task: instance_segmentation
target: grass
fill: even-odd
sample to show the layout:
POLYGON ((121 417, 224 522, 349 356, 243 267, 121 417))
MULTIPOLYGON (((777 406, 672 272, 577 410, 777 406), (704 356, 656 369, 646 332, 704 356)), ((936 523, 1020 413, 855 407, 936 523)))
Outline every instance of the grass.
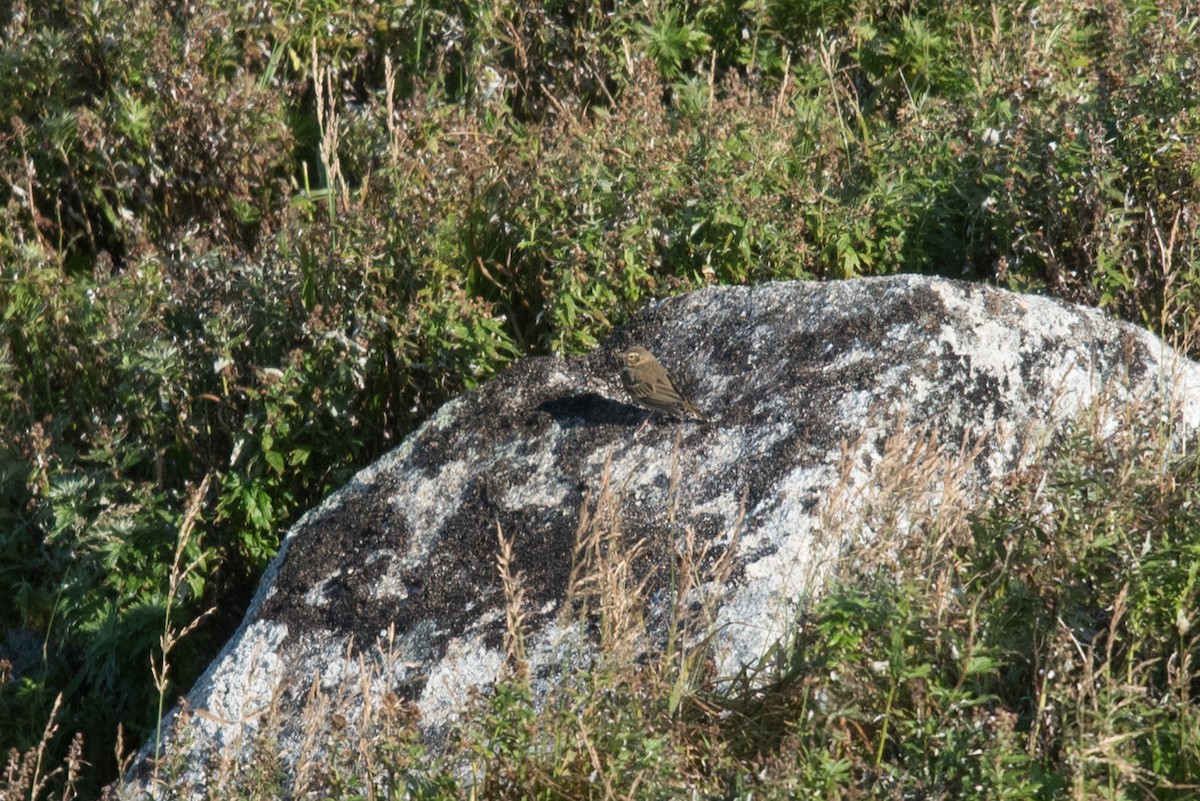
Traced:
MULTIPOLYGON (((689 530, 674 530, 675 616, 661 638, 648 631, 644 585, 638 576, 638 544, 628 542, 621 529, 619 492, 605 480, 583 504, 563 623, 594 632, 593 657, 569 667, 545 695, 533 690, 526 668, 522 575, 512 573, 513 544, 497 531, 497 562, 508 606, 507 666, 500 683, 466 710, 448 750, 432 754, 420 741, 416 708, 393 692, 364 703, 373 673, 333 696, 313 687, 301 717, 304 747, 296 765, 277 761, 278 719, 267 715, 243 758, 217 766, 203 797, 451 798, 538 799, 603 798, 1123 798, 1190 798, 1200 787, 1200 710, 1194 697, 1200 642, 1194 619, 1200 585, 1200 458, 1154 415, 1133 408, 1117 415, 1099 406, 979 506, 967 503, 968 450, 938 448, 920 432, 897 433, 852 516, 839 493, 830 493, 822 519, 823 534, 854 543, 834 578, 796 620, 794 637, 754 672, 731 678, 714 675, 705 637, 716 616, 711 600, 685 615, 708 582, 723 583, 729 575, 725 558, 708 567, 689 530)), ((8 798, 48 798, 44 747, 11 756, 1 789, 8 798)), ((182 797, 183 761, 166 761, 156 797, 182 797)), ((75 751, 56 770, 64 798, 82 767, 75 751)), ((366 664, 389 659, 386 637, 366 664)))
MULTIPOLYGON (((524 3, 205 0, 165 17, 155 2, 113 4, 18 3, 0 26, 0 170, 14 179, 0 189, 0 578, 0 629, 42 644, 38 657, 0 662, 0 747, 66 766, 76 732, 84 733, 78 793, 89 798, 118 771, 117 731, 133 742, 154 736, 168 650, 174 687, 190 685, 233 629, 287 526, 450 398, 486 380, 520 354, 587 350, 648 299, 708 284, 922 272, 961 276, 1100 306, 1176 342, 1196 326, 1200 25, 1189 2, 945 3, 763 2, 524 3), (177 552, 187 520, 195 530, 177 552), (48 719, 61 733, 44 741, 48 719)), ((671 681, 679 705, 692 667, 671 681)), ((873 527, 892 513, 875 505, 873 527)))

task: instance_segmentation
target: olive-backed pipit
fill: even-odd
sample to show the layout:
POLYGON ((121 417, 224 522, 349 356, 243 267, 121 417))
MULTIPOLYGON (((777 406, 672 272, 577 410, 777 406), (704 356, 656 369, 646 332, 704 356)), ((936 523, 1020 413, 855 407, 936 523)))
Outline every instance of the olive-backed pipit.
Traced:
POLYGON ((704 421, 708 419, 696 406, 683 396, 669 373, 647 349, 641 346, 633 346, 619 354, 623 362, 621 376, 624 387, 634 401, 648 410, 660 412, 685 420, 690 418, 704 421))

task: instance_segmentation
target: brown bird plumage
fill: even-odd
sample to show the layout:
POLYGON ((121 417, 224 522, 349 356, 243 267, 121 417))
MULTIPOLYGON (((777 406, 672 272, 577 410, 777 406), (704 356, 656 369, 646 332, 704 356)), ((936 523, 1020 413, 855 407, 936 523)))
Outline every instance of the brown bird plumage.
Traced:
POLYGON ((707 421, 707 417, 691 402, 685 398, 668 372, 648 350, 641 346, 633 346, 619 354, 623 362, 621 376, 624 387, 634 401, 648 410, 660 412, 685 420, 690 418, 707 421))

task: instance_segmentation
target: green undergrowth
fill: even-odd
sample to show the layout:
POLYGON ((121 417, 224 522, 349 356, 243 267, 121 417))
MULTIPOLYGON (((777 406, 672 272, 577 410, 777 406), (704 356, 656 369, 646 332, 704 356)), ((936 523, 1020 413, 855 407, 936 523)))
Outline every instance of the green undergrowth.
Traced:
MULTIPOLYGON (((884 516, 839 507, 836 497, 823 509, 823 525, 858 523, 836 532, 852 543, 836 580, 797 617, 794 633, 753 668, 733 677, 717 675, 705 629, 715 621, 715 605, 675 619, 663 646, 644 653, 645 598, 634 569, 638 551, 621 540, 618 499, 604 485, 584 507, 564 622, 586 623, 597 638, 594 658, 562 672, 548 692, 531 681, 525 669, 522 576, 511 572, 513 545, 501 536, 498 563, 508 600, 508 671, 498 687, 476 699, 444 751, 431 754, 419 740, 417 710, 392 692, 367 705, 353 691, 341 699, 314 690, 301 720, 309 730, 299 768, 280 766, 274 718, 264 722, 245 761, 217 769, 204 797, 244 797, 571 799, 593 798, 882 799, 1164 799, 1193 797, 1200 778, 1200 714, 1195 697, 1200 640, 1193 626, 1198 594, 1200 463, 1189 443, 1170 442, 1160 424, 1130 414, 1116 420, 1099 413, 1059 439, 1049 456, 999 488, 977 512, 966 512, 964 455, 935 454, 913 433, 897 435, 873 478, 869 504, 884 516)), ((710 581, 725 582, 730 565, 706 559, 686 530, 677 533, 673 568, 677 599, 710 581)), ((160 797, 182 792, 186 758, 161 764, 160 797)))
POLYGON ((1188 2, 882 3, 713 0, 627 4, 217 0, 187 4, 18 2, 0 8, 0 344, 0 583, 0 748, 36 749, 51 719, 58 728, 44 754, 54 764, 77 752, 90 766, 76 787, 89 797, 118 770, 113 746, 154 737, 158 711, 187 688, 233 629, 283 532, 300 514, 395 444, 446 400, 480 384, 522 354, 588 350, 647 300, 701 286, 796 278, 834 279, 915 271, 981 280, 1100 306, 1195 350, 1196 280, 1200 19, 1188 2))

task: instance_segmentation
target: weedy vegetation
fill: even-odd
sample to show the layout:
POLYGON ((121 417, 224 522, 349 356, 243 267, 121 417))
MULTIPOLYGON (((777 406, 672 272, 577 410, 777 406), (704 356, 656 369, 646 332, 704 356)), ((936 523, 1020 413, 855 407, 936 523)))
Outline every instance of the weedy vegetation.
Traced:
MULTIPOLYGON (((480 384, 522 353, 586 350, 648 298, 709 284, 927 271, 1095 304, 1196 352, 1200 17, 1189 2, 877 3, 738 0, 522 3, 212 0, 184 5, 13 0, 0 10, 0 587, 0 748, 11 754, 1 787, 6 797, 95 797, 132 745, 156 738, 157 713, 192 682, 234 627, 286 527, 452 396, 480 384)), ((530 705, 519 671, 483 705, 513 739, 482 787, 502 798, 527 777, 530 796, 639 795, 695 786, 697 794, 831 796, 912 792, 929 797, 1186 797, 1197 781, 1192 700, 1195 528, 1189 520, 1194 461, 1152 427, 1139 442, 1093 436, 1084 429, 983 512, 928 522, 938 582, 903 581, 904 571, 882 571, 828 592, 801 621, 784 670, 736 693, 682 653, 631 676, 614 661, 545 709, 530 705)), ((425 765, 401 701, 381 721, 371 765, 425 765)), ((381 781, 347 740, 337 774, 319 779, 332 795, 372 794, 381 781)), ((265 750, 252 775, 263 789, 283 780, 265 750)), ((429 794, 467 792, 431 762, 429 794)), ((466 728, 463 753, 502 745, 466 728)))
MULTIPOLYGON (((844 558, 825 588, 796 617, 793 636, 737 677, 717 674, 710 636, 717 616, 711 588, 729 580, 730 552, 714 561, 686 528, 664 514, 662 534, 672 542, 673 611, 665 631, 649 631, 644 573, 636 566, 645 543, 630 543, 621 526, 619 490, 606 477, 582 506, 562 631, 591 631, 595 644, 551 686, 533 681, 527 669, 523 576, 514 570, 513 544, 497 530, 497 567, 507 599, 506 667, 499 685, 468 704, 447 748, 430 751, 421 741, 417 708, 386 685, 397 657, 387 636, 363 659, 359 681, 330 694, 314 679, 299 723, 304 750, 293 766, 279 763, 284 722, 271 712, 248 730, 248 748, 235 759, 215 762, 206 787, 189 787, 189 763, 177 753, 159 763, 155 797, 332 798, 741 798, 816 799, 921 797, 983 799, 1192 798, 1200 775, 1200 716, 1194 696, 1200 637, 1193 628, 1198 591, 1196 545, 1200 465, 1193 448, 1146 408, 1114 412, 1102 403, 980 504, 972 504, 971 448, 941 448, 919 431, 896 434, 867 483, 831 493, 822 511, 820 534, 840 542, 844 558)), ((47 779, 39 748, 9 762, 8 789, 37 798, 47 779)), ((52 777, 71 783, 80 769, 78 743, 52 777)))

